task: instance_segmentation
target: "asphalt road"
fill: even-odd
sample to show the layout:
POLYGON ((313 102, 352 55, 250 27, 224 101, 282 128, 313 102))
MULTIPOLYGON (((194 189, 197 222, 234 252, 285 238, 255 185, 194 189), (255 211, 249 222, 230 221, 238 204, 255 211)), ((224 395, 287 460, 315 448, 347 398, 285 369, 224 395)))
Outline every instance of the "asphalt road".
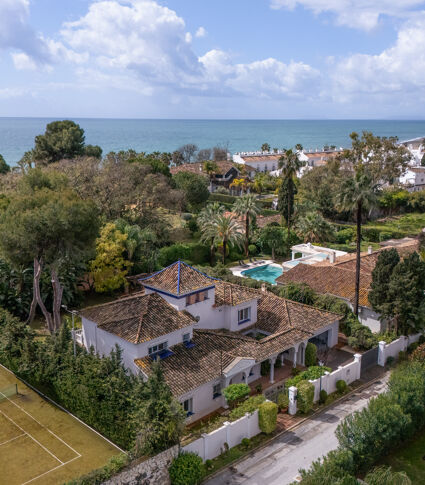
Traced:
POLYGON ((370 398, 386 390, 387 377, 383 377, 381 380, 339 402, 290 431, 277 438, 265 447, 252 453, 240 463, 225 470, 205 483, 209 485, 232 485, 236 484, 253 485, 287 485, 294 481, 300 468, 308 469, 312 462, 337 447, 338 443, 335 434, 336 428, 341 420, 349 414, 364 407, 370 398))

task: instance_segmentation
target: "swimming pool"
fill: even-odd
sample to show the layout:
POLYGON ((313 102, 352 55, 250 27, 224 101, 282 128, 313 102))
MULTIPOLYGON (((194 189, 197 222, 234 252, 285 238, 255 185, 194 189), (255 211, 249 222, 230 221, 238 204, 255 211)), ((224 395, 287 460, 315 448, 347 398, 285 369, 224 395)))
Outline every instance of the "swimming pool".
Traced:
POLYGON ((241 272, 242 275, 252 278, 256 280, 263 281, 273 284, 276 284, 276 279, 283 273, 283 269, 277 266, 268 264, 254 268, 249 269, 241 272))

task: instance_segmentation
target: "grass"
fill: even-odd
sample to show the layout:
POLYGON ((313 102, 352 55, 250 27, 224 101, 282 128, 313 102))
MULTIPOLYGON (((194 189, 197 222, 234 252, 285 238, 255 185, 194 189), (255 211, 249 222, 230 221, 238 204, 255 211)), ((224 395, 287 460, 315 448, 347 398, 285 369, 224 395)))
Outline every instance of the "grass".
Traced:
POLYGON ((425 483, 425 430, 422 430, 418 435, 409 441, 403 446, 393 453, 389 455, 384 459, 382 464, 389 465, 396 471, 405 471, 411 480, 413 484, 425 483))
POLYGON ((425 226, 425 213, 413 213, 409 214, 405 214, 400 216, 394 216, 367 223, 362 227, 369 228, 374 228, 384 232, 399 232, 406 236, 416 236, 425 226))
POLYGON ((0 366, 0 390, 17 383, 19 394, 0 401, 0 436, 1 450, 0 457, 1 483, 16 485, 29 481, 47 485, 67 482, 92 470, 104 466, 111 457, 119 454, 120 450, 70 415, 50 403, 20 381, 11 373, 0 366))

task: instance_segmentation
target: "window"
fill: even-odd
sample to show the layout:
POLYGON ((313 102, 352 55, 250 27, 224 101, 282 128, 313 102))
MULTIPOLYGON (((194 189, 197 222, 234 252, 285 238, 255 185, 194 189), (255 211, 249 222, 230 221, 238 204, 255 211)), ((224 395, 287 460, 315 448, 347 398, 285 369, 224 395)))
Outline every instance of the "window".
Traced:
POLYGON ((221 385, 220 383, 213 385, 213 399, 215 399, 221 396, 221 385))
POLYGON ((189 342, 190 342, 191 338, 190 337, 190 333, 185 333, 187 334, 183 334, 183 341, 184 343, 189 342))
POLYGON ((208 299, 208 291, 203 291, 189 295, 186 296, 186 306, 188 306, 205 300, 208 299))
POLYGON ((182 403, 183 408, 186 413, 187 416, 190 416, 194 414, 193 411, 193 399, 191 398, 189 398, 182 403))
POLYGON ((246 307, 248 308, 240 309, 238 312, 238 322, 239 324, 244 323, 250 320, 250 307, 246 307))
POLYGON ((167 349, 168 347, 168 342, 166 341, 153 346, 148 348, 148 351, 149 355, 152 355, 160 352, 167 349))

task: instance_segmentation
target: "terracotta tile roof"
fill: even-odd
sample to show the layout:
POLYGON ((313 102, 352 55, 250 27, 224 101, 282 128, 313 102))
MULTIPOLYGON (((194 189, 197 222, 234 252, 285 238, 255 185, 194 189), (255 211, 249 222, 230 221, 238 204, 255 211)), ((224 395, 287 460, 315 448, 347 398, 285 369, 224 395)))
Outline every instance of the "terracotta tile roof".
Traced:
MULTIPOLYGON (((237 358, 252 358, 258 363, 290 348, 300 342, 309 339, 315 331, 332 323, 341 318, 341 315, 323 311, 278 297, 273 294, 250 289, 260 299, 258 307, 258 320, 254 328, 262 329, 272 334, 258 341, 243 334, 221 329, 217 330, 198 329, 194 330, 193 339, 194 347, 188 349, 181 344, 172 347, 173 355, 161 361, 165 378, 175 396, 180 396, 208 382, 221 377, 222 371, 237 358)), ((134 361, 145 374, 149 376, 152 360, 148 357, 134 361)))
POLYGON ((82 311, 81 315, 85 318, 97 324, 99 328, 116 335, 121 338, 135 344, 145 342, 174 331, 195 324, 195 319, 186 311, 180 312, 168 303, 159 294, 153 293, 152 294, 131 296, 113 302, 87 308, 82 311))
POLYGON ((181 261, 177 261, 164 269, 146 278, 141 279, 140 281, 144 286, 166 292, 177 296, 186 294, 198 290, 214 286, 217 280, 202 273, 198 270, 187 264, 181 261))
MULTIPOLYGON (((318 293, 322 294, 326 293, 349 300, 350 302, 354 302, 355 290, 355 271, 331 265, 308 265, 300 263, 292 269, 279 276, 276 281, 280 284, 285 284, 290 282, 297 283, 305 283, 318 293)), ((359 303, 362 306, 369 306, 368 295, 369 289, 372 279, 370 273, 361 272, 359 303)))
POLYGON ((250 163, 263 162, 267 162, 271 161, 278 162, 279 160, 282 156, 282 154, 272 154, 270 155, 247 155, 240 157, 243 158, 246 162, 250 163))
POLYGON ((235 284, 230 283, 219 280, 214 282, 215 286, 215 306, 220 307, 226 305, 230 306, 234 306, 254 299, 259 298, 259 294, 257 290, 235 284))

